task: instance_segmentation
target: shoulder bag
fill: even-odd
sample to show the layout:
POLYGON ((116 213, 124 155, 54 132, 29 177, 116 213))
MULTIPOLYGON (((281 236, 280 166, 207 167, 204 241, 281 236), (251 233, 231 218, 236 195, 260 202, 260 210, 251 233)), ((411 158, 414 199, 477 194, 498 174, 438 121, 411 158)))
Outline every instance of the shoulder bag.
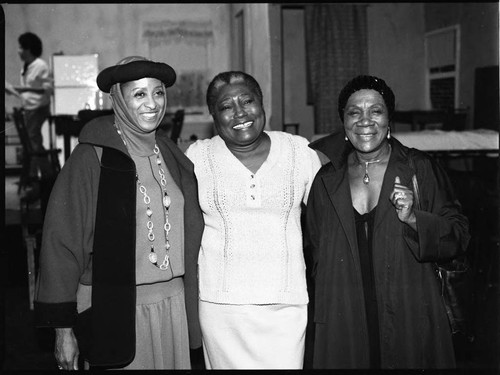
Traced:
MULTIPOLYGON (((466 315, 466 311, 464 307, 465 303, 465 295, 467 294, 470 264, 466 256, 462 255, 450 261, 445 263, 438 262, 434 264, 436 273, 441 286, 441 294, 448 317, 452 332, 454 334, 459 332, 467 335, 466 315)), ((420 199, 418 183, 413 157, 413 151, 411 148, 408 156, 409 164, 413 172, 412 182, 413 188, 414 202, 413 207, 419 210, 423 209, 420 203, 420 199)))

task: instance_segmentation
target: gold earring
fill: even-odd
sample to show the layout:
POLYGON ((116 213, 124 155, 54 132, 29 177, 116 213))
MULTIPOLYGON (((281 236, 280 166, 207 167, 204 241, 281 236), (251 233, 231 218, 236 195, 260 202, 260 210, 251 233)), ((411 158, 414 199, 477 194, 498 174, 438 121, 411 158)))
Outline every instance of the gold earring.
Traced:
POLYGON ((389 133, 391 133, 390 128, 389 126, 388 128, 387 139, 390 139, 391 138, 391 134, 389 133))
POLYGON ((345 141, 347 142, 348 141, 348 137, 346 135, 345 137, 345 141))

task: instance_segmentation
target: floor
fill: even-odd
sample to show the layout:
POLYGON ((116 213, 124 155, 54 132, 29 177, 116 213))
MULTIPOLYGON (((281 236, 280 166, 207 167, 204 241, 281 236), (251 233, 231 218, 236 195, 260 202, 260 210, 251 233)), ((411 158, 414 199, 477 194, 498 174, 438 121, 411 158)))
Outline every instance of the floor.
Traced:
MULTIPOLYGON (((4 303, 2 307, 5 319, 2 328, 4 341, 2 345, 1 360, 3 370, 50 370, 55 369, 52 351, 53 337, 52 332, 43 331, 35 329, 33 325, 33 312, 30 308, 28 288, 28 272, 26 250, 23 245, 21 226, 21 218, 19 206, 19 198, 17 194, 17 176, 6 176, 5 183, 5 220, 6 226, 4 244, 0 253, 4 286, 4 303)), ((38 201, 33 208, 38 212, 40 206, 38 201)))
MULTIPOLYGON (((56 370, 53 356, 53 348, 54 336, 51 330, 36 329, 33 325, 33 312, 30 308, 28 294, 28 276, 26 251, 24 247, 20 223, 19 202, 17 194, 17 176, 7 176, 5 181, 6 195, 6 225, 4 245, 0 251, 0 264, 3 268, 0 273, 2 280, 6 286, 2 303, 0 308, 5 318, 0 328, 4 339, 0 344, 0 370, 56 370)), ((490 244, 491 248, 483 251, 481 265, 474 274, 472 301, 470 305, 471 330, 474 340, 468 340, 462 335, 455 335, 456 353, 459 368, 465 370, 500 370, 499 358, 498 315, 499 290, 498 285, 498 241, 490 244)), ((193 369, 204 369, 203 355, 199 350, 192 353, 193 369)), ((310 351, 307 351, 306 367, 310 367, 310 351)))

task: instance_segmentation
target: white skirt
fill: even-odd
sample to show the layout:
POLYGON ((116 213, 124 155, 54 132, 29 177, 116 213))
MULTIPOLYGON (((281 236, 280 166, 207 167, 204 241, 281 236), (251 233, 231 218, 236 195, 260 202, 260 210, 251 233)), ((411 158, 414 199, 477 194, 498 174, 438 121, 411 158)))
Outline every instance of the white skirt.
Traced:
POLYGON ((200 301, 199 306, 200 320, 206 369, 303 369, 305 336, 307 321, 307 305, 282 305, 278 304, 266 305, 236 305, 218 304, 200 301))

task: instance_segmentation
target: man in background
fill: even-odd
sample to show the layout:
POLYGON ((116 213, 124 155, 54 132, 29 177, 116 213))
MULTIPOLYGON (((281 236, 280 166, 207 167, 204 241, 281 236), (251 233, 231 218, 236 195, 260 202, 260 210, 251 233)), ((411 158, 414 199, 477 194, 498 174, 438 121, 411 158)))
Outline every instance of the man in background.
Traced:
MULTIPOLYGON (((41 39, 35 34, 30 32, 26 32, 18 37, 19 48, 18 52, 21 60, 24 64, 21 71, 20 82, 20 86, 15 87, 6 82, 6 92, 15 95, 21 100, 21 105, 23 109, 25 124, 33 152, 36 153, 44 152, 43 139, 41 130, 44 123, 50 115, 50 100, 53 90, 53 80, 50 73, 48 64, 41 58, 43 48, 41 39)), ((46 154, 32 157, 30 171, 30 178, 31 184, 25 190, 26 199, 35 200, 40 196, 39 188, 40 190, 39 182, 41 179, 50 178, 52 173, 49 160, 46 154)))

